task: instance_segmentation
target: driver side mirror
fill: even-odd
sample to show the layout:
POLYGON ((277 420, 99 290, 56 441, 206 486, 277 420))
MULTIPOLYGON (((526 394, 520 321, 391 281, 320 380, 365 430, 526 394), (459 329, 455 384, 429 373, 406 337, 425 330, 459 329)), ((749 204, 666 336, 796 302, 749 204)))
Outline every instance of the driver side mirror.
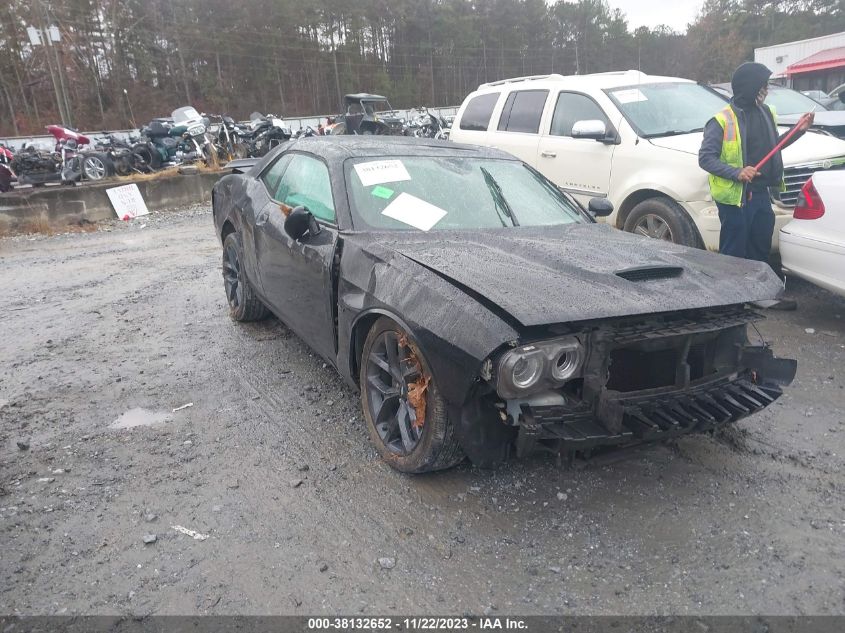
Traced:
POLYGON ((304 206, 297 206, 291 210, 285 219, 284 224, 284 230, 294 241, 299 241, 307 234, 313 236, 318 234, 321 230, 319 224, 316 220, 311 212, 304 206))
POLYGON ((589 200, 588 205, 588 209, 591 214, 596 217, 606 217, 613 213, 614 209, 613 204, 606 198, 600 198, 594 197, 589 200))

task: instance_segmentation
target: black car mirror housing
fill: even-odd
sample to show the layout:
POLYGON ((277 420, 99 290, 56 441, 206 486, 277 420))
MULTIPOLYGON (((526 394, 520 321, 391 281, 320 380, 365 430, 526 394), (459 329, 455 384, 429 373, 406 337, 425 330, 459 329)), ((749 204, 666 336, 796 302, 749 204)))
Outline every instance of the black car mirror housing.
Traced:
POLYGON ((290 211, 284 222, 284 230, 294 241, 299 241, 307 235, 317 235, 320 231, 320 226, 310 211, 305 206, 297 206, 290 211))
POLYGON ((606 198, 592 197, 588 203, 588 209, 593 216, 598 217, 606 217, 613 213, 614 207, 611 201, 606 198))

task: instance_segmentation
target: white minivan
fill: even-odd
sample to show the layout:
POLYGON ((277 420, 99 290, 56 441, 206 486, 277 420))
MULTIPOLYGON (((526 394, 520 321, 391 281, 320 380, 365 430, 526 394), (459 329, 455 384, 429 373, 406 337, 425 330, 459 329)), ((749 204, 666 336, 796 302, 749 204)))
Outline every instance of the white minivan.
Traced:
MULTIPOLYGON (((717 210, 709 191, 707 174, 697 165, 704 124, 727 104, 724 99, 712 90, 686 79, 645 75, 637 70, 577 76, 549 75, 517 78, 483 84, 465 99, 452 126, 450 138, 456 142, 491 146, 510 152, 538 170, 559 187, 584 203, 593 197, 607 197, 615 208, 607 220, 618 228, 687 245, 718 249, 720 223, 717 210)), ((787 191, 773 193, 776 224, 773 240, 776 249, 779 228, 788 222, 802 186, 816 170, 845 169, 845 141, 811 131, 783 151, 787 191)))

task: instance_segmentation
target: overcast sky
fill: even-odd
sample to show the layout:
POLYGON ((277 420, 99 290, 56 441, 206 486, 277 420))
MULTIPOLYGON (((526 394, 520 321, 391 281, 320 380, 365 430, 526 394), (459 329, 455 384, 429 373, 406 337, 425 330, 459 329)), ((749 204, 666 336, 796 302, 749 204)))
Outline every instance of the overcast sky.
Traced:
POLYGON ((640 26, 654 27, 664 23, 679 32, 685 32, 687 24, 692 22, 705 0, 608 0, 608 4, 613 8, 619 8, 627 15, 629 27, 631 31, 640 26))

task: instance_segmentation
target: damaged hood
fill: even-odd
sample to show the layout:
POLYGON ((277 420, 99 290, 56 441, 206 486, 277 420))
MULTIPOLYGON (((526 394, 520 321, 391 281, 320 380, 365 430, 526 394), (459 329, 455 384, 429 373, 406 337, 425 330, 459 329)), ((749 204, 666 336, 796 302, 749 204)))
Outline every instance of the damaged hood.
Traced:
POLYGON ((719 306, 775 298, 782 289, 780 281, 766 264, 716 254, 626 233, 601 224, 572 224, 563 226, 490 229, 478 231, 393 232, 373 235, 381 249, 385 247, 417 263, 453 284, 487 307, 504 311, 523 326, 530 326, 719 306))

